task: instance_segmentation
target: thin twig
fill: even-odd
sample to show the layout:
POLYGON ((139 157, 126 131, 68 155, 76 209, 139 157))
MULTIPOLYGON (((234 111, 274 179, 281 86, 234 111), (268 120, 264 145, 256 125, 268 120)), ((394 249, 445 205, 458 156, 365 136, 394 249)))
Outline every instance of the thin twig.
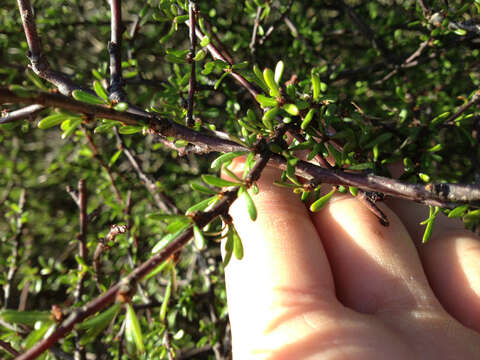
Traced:
POLYGON ((8 342, 1 340, 0 341, 0 347, 2 348, 9 353, 14 356, 19 356, 20 354, 20 352, 19 352, 11 346, 8 342))
POLYGON ((188 104, 187 114, 187 118, 186 123, 188 127, 193 127, 194 125, 193 111, 194 105, 194 99, 196 83, 195 60, 194 60, 196 48, 196 36, 195 34, 197 9, 195 0, 189 0, 189 35, 190 47, 188 55, 188 60, 191 65, 191 70, 189 82, 189 87, 187 104, 188 104))
POLYGON ((11 258, 12 259, 8 270, 6 283, 4 286, 4 308, 10 308, 12 304, 11 303, 11 292, 15 276, 18 270, 20 256, 19 252, 22 245, 22 235, 24 223, 22 220, 25 205, 26 201, 26 190, 22 189, 18 202, 18 210, 15 221, 16 227, 16 231, 14 236, 11 241, 13 245, 12 253, 11 258))
MULTIPOLYGON (((78 183, 78 197, 79 217, 79 234, 77 235, 78 245, 78 256, 83 262, 87 262, 86 230, 87 228, 87 213, 86 209, 87 205, 87 193, 84 179, 80 179, 78 183)), ((83 265, 79 263, 78 266, 78 278, 74 293, 74 299, 75 303, 80 303, 83 294, 85 275, 83 265)), ((80 344, 80 336, 77 331, 74 331, 74 360, 85 360, 86 353, 84 348, 80 344)))
POLYGON ((123 31, 121 5, 121 0, 110 0, 111 14, 111 38, 108 44, 108 49, 110 57, 110 84, 108 88, 109 96, 110 99, 116 101, 124 101, 126 96, 123 87, 122 68, 121 59, 122 35, 123 31))
POLYGON ((30 120, 34 118, 39 112, 45 108, 44 106, 36 104, 30 105, 20 109, 9 112, 6 111, 2 111, 2 115, 0 118, 0 124, 4 124, 20 120, 27 118, 30 120))
POLYGON ((455 120, 459 118, 466 111, 472 106, 480 103, 480 90, 477 90, 472 97, 467 103, 463 105, 452 115, 447 119, 446 119, 444 123, 449 125, 453 125, 455 124, 455 120))
POLYGON ((265 33, 257 42, 261 45, 270 37, 274 30, 278 27, 280 23, 285 22, 286 24, 290 29, 294 35, 294 37, 298 37, 298 31, 287 17, 293 4, 293 0, 291 0, 287 3, 285 11, 281 13, 281 16, 271 24, 265 33))
POLYGON ((111 186, 117 199, 120 204, 123 204, 123 199, 117 187, 111 170, 109 166, 105 162, 101 156, 96 145, 95 144, 91 135, 89 131, 86 127, 82 126, 82 129, 86 137, 91 149, 93 154, 93 158, 97 160, 101 166, 105 171, 110 181, 111 186))
POLYGON ((91 92, 91 91, 78 86, 65 74, 51 69, 46 58, 41 50, 41 42, 36 27, 33 11, 30 0, 17 0, 18 5, 27 42, 29 49, 27 56, 29 58, 32 70, 40 77, 55 85, 61 93, 68 96, 73 90, 80 89, 91 92))
POLYGON ((155 203, 159 209, 166 213, 171 213, 178 214, 179 211, 174 202, 161 192, 155 182, 149 178, 147 174, 143 171, 137 159, 132 150, 127 147, 124 142, 117 129, 114 129, 115 136, 117 141, 117 147, 122 150, 135 170, 147 189, 150 193, 154 199, 155 203))
POLYGON ((256 15, 252 32, 251 40, 249 46, 253 61, 255 61, 255 55, 257 38, 258 28, 260 24, 260 19, 264 8, 258 5, 256 15))

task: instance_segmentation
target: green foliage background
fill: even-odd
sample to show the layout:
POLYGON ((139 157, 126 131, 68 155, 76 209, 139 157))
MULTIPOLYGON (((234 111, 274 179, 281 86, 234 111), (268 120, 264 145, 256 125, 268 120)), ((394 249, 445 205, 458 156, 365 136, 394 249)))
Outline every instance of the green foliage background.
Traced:
MULTIPOLYGON (((241 71, 247 79, 258 83, 251 66, 274 68, 279 59, 285 62, 284 82, 294 76, 298 78, 293 97, 300 100, 311 94, 311 72, 319 75, 326 88, 322 95, 332 103, 324 108, 325 123, 336 130, 335 138, 350 148, 337 156, 338 163, 389 176, 386 165, 400 161, 406 166, 402 179, 413 183, 425 181, 473 183, 479 181, 478 109, 473 106, 449 125, 443 122, 470 99, 480 87, 480 30, 464 30, 451 24, 480 24, 480 1, 431 1, 430 7, 443 21, 427 19, 416 1, 346 1, 346 5, 373 31, 374 37, 366 35, 340 2, 334 1, 282 1, 198 1, 199 10, 211 25, 202 27, 219 38, 237 63, 249 62, 241 71), (249 46, 258 6, 263 8, 254 56, 249 46), (412 63, 406 61, 425 42, 425 46, 412 63), (259 44, 271 24, 274 31, 259 44)), ((148 216, 160 211, 117 144, 112 130, 93 134, 95 127, 109 122, 86 123, 81 126, 91 135, 100 153, 96 156, 81 128, 64 140, 58 127, 43 131, 37 128, 38 121, 57 110, 47 108, 33 118, 0 126, 0 284, 7 284, 7 274, 13 263, 19 264, 8 308, 17 308, 22 302, 25 310, 49 310, 54 303, 65 309, 87 302, 100 294, 93 277, 92 256, 99 240, 106 236, 111 224, 132 224, 127 234, 119 235, 102 257, 102 287, 107 288, 150 256, 152 247, 167 233, 166 223, 148 216), (99 208, 98 215, 89 223, 87 237, 88 257, 82 302, 72 305, 74 289, 79 275, 77 255, 78 207, 64 188, 76 188, 80 178, 85 179, 88 195, 88 213, 99 208), (116 199, 108 174, 97 158, 108 164, 123 201, 116 199), (27 194, 23 211, 18 205, 22 190, 27 194), (127 193, 131 192, 131 210, 125 213, 127 193), (18 258, 12 255, 18 242, 18 258), (23 226, 18 233, 19 218, 23 226)), ((116 358, 121 350, 124 358, 168 359, 163 343, 166 330, 170 335, 171 347, 178 355, 196 348, 205 349, 193 357, 199 359, 229 358, 230 344, 221 252, 213 236, 207 236, 208 246, 200 251, 191 243, 184 250, 174 271, 165 270, 141 284, 133 299, 133 304, 154 303, 148 310, 137 310, 147 351, 143 354, 124 348, 120 330, 125 315, 122 311, 106 332, 85 346, 100 359, 116 358), (160 305, 173 272, 178 286, 173 292, 164 323, 160 319, 160 305)), ((175 6, 186 9, 187 1, 153 0, 124 2, 123 13, 126 29, 123 39, 123 75, 126 80, 125 91, 130 102, 184 124, 190 66, 184 59, 189 46, 188 33, 175 6), (140 19, 138 31, 132 40, 128 32, 138 15, 140 19)), ((52 68, 68 74, 75 82, 91 88, 92 81, 108 79, 108 50, 110 9, 107 2, 40 0, 33 2, 43 50, 52 68)), ((138 155, 143 169, 182 212, 207 196, 191 190, 191 182, 201 183, 200 175, 208 172, 215 154, 182 156, 142 132, 122 135, 127 146, 138 155)), ((212 63, 208 55, 197 66, 198 88, 195 98, 196 129, 219 129, 238 139, 253 134, 239 125, 239 118, 247 122, 247 109, 252 109, 260 120, 262 111, 245 90, 228 76, 213 88, 222 74, 222 64, 212 63)), ((34 89, 53 87, 37 77, 28 69, 27 46, 15 0, 4 0, 0 13, 0 86, 15 84, 34 89)), ((13 329, 0 322, 0 337, 20 351, 31 328, 21 326, 13 329)), ((464 217, 467 226, 475 228, 479 213, 471 207, 464 217)), ((73 351, 73 334, 57 347, 70 355, 73 351)), ((15 103, 2 107, 7 112, 20 107, 15 103)), ((215 221, 208 230, 218 231, 221 222, 215 221)), ((43 358, 54 359, 53 352, 43 358)))

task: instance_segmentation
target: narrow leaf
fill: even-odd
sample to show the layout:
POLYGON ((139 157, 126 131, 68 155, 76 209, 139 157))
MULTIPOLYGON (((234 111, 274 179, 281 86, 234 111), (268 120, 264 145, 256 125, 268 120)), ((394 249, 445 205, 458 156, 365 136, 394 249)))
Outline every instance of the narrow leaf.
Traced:
POLYGON ((128 103, 124 102, 120 102, 116 104, 115 104, 113 108, 114 110, 123 112, 127 110, 128 108, 128 103))
POLYGON ((240 260, 242 259, 244 255, 244 251, 243 246, 241 239, 238 234, 235 228, 233 228, 233 252, 235 256, 236 259, 240 260))
POLYGON ((51 320, 51 316, 50 312, 44 311, 21 311, 5 309, 0 311, 0 318, 4 320, 5 322, 13 324, 22 324, 32 326, 38 321, 46 322, 51 320))
POLYGON ((142 126, 131 125, 127 125, 120 128, 119 131, 120 134, 128 135, 137 133, 141 132, 143 128, 142 126))
POLYGON ((282 109, 286 111, 288 113, 293 116, 297 116, 299 113, 299 111, 298 107, 294 104, 286 104, 282 106, 282 109))
POLYGON ((332 189, 330 192, 325 195, 321 197, 313 203, 311 204, 310 209, 312 212, 316 212, 320 210, 325 206, 336 191, 336 189, 332 189))
POLYGON ((257 102, 264 108, 268 107, 272 107, 277 106, 277 100, 273 98, 260 94, 259 93, 256 97, 257 102))
POLYGON ((468 208, 468 205, 461 205, 452 210, 448 213, 448 217, 451 218, 456 218, 464 216, 468 208))
POLYGON ((236 151, 229 153, 223 154, 216 158, 211 164, 211 168, 218 170, 221 168, 222 164, 226 163, 224 162, 229 162, 235 158, 245 154, 249 152, 245 151, 236 151))
POLYGON ((227 235, 227 239, 225 243, 225 255, 223 260, 223 264, 225 268, 226 267, 230 261, 233 253, 234 245, 234 236, 233 232, 235 231, 233 229, 230 225, 229 228, 227 235))
POLYGON ((281 60, 277 62, 275 69, 274 79, 277 84, 279 84, 281 80, 284 70, 285 66, 284 62, 281 60))
POLYGON ((163 322, 165 322, 165 320, 167 312, 169 300, 171 296, 172 282, 172 278, 170 278, 170 279, 165 290, 165 292, 162 304, 160 310, 160 320, 163 322))
POLYGON ((275 76, 273 71, 269 68, 265 68, 263 74, 264 79, 266 83, 270 90, 270 95, 274 97, 279 97, 280 95, 280 90, 278 85, 275 80, 275 76))
POLYGON ((101 328, 98 333, 106 327, 111 321, 121 308, 121 303, 116 303, 103 312, 88 319, 76 325, 75 328, 79 330, 88 330, 92 328, 96 328, 100 327, 101 328))
POLYGON ((201 176, 203 181, 208 184, 214 186, 218 187, 235 186, 242 185, 239 183, 235 182, 226 180, 213 175, 205 174, 201 176))
POLYGON ((94 95, 81 90, 74 90, 72 93, 72 97, 76 100, 90 104, 95 105, 103 105, 107 102, 105 100, 98 97, 94 95))
POLYGON ((96 94, 107 102, 109 102, 109 99, 107 93, 101 84, 98 80, 95 80, 93 84, 94 90, 96 94))
POLYGON ((58 125, 68 118, 68 115, 59 113, 61 114, 53 114, 48 116, 44 118, 38 123, 38 127, 41 129, 47 129, 58 125))
POLYGON ((202 232, 199 227, 195 224, 193 224, 194 242, 196 247, 200 250, 201 250, 205 249, 206 245, 206 242, 202 232))
POLYGON ((127 303, 126 305, 127 309, 127 313, 125 321, 126 321, 125 328, 125 337, 126 341, 130 343, 134 343, 137 349, 140 353, 144 353, 145 350, 143 342, 143 338, 141 329, 139 321, 131 304, 127 303))
POLYGON ((218 199, 218 196, 216 195, 201 201, 198 203, 187 209, 186 214, 187 215, 197 211, 202 211, 208 207, 211 203, 217 199, 218 199))
POLYGON ((311 77, 313 93, 313 100, 316 101, 319 99, 320 93, 320 80, 318 76, 316 74, 312 73, 311 77))
POLYGON ((254 221, 257 219, 257 212, 256 207, 247 189, 242 187, 241 189, 246 201, 247 209, 251 220, 254 221))
POLYGON ((186 222, 186 226, 178 230, 177 232, 168 234, 161 239, 152 249, 152 253, 156 253, 160 251, 170 244, 173 240, 179 236, 187 229, 189 224, 187 223, 186 222))
POLYGON ((309 110, 307 114, 303 120, 301 124, 301 129, 304 130, 306 129, 312 120, 313 118, 314 112, 315 114, 315 108, 314 110, 313 108, 309 110))
POLYGON ((213 190, 209 188, 203 186, 196 183, 191 183, 190 185, 192 189, 198 192, 208 194, 216 194, 216 191, 213 190))

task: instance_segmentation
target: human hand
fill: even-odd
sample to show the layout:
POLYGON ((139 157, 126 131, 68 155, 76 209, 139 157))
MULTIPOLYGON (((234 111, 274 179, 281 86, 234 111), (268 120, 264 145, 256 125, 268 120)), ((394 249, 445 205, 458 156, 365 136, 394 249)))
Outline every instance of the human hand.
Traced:
POLYGON ((295 193, 271 184, 281 176, 278 170, 266 167, 259 182, 260 193, 253 197, 259 216, 255 222, 250 221, 243 198, 238 199, 231 208, 230 213, 244 246, 244 259, 232 259, 225 270, 234 359, 270 359, 274 360, 307 359, 369 359, 480 359, 480 240, 449 219, 437 219, 432 237, 427 245, 415 244, 412 238, 421 239, 422 228, 417 224, 429 216, 424 206, 397 200, 389 203, 398 215, 384 204, 378 204, 389 218, 390 227, 383 227, 368 209, 350 195, 336 196, 318 213, 310 214, 295 193))

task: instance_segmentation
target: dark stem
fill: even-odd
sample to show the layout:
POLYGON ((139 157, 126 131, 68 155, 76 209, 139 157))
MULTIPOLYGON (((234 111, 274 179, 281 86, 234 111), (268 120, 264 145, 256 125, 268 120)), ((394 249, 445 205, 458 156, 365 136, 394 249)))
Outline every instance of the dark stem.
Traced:
POLYGON ((0 341, 0 347, 2 348, 9 353, 14 356, 19 356, 20 354, 20 352, 19 352, 11 346, 8 342, 1 340, 0 341))
POLYGON ((109 97, 112 100, 121 102, 125 100, 126 95, 123 89, 123 84, 121 58, 122 36, 123 31, 121 5, 121 0, 110 0, 111 14, 111 38, 108 47, 110 58, 110 86, 108 87, 109 97))
POLYGON ((47 60, 46 59, 41 50, 41 44, 39 36, 37 32, 36 25, 30 0, 17 0, 18 5, 27 42, 29 49, 27 56, 29 58, 32 70, 40 77, 55 85, 61 93, 68 96, 74 89, 80 89, 91 92, 87 89, 82 88, 72 82, 68 76, 60 72, 51 70, 47 60))

